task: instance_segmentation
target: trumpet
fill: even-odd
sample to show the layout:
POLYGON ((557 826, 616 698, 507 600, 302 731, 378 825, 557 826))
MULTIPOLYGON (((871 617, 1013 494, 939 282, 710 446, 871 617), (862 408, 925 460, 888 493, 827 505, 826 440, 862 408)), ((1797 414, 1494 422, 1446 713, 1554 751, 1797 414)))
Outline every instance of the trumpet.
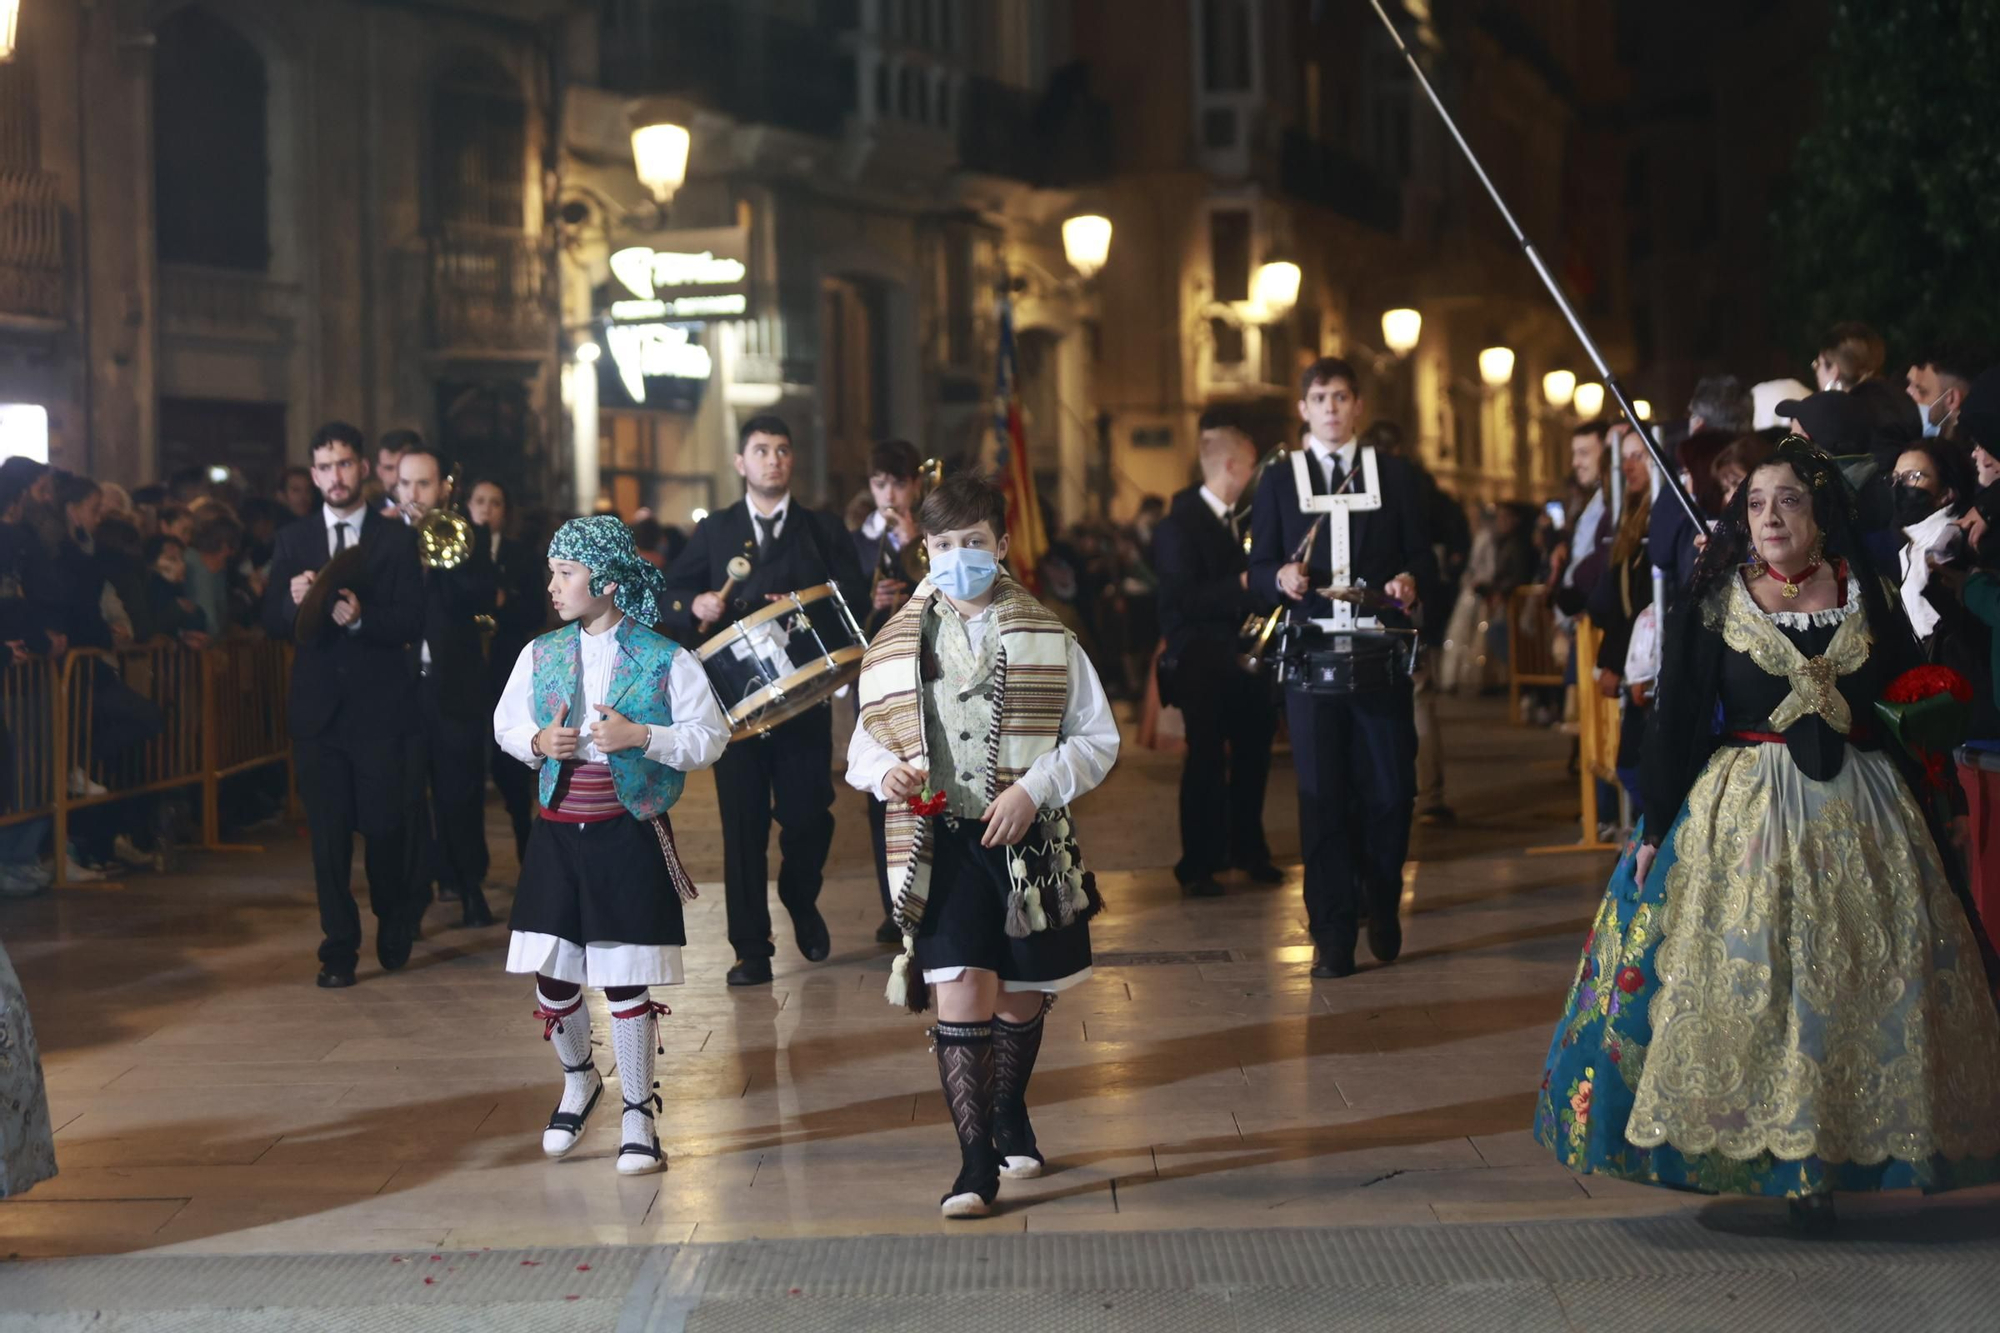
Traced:
POLYGON ((470 522, 449 507, 456 489, 457 475, 455 471, 445 478, 440 503, 419 514, 407 503, 398 505, 418 537, 421 557, 427 568, 450 570, 463 563, 471 553, 472 529, 470 522))

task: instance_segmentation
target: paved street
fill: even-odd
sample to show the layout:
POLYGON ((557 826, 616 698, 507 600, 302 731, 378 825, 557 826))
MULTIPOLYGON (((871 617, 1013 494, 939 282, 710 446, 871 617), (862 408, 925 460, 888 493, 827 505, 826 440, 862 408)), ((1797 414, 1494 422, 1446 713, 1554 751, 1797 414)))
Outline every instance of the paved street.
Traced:
MULTIPOLYGON (((616 1177, 617 1117, 597 1116, 585 1149, 559 1165, 542 1159, 537 1138, 558 1086, 524 981, 501 973, 505 930, 459 931, 438 907, 407 971, 330 994, 313 989, 315 931, 304 843, 293 828, 263 829, 267 851, 200 856, 189 874, 0 905, 0 931, 27 987, 47 1068, 61 1175, 0 1208, 0 1251, 24 1257, 147 1254, 113 1268, 32 1265, 0 1270, 0 1310, 59 1309, 80 1290, 135 1291, 136 1310, 176 1272, 201 1299, 225 1305, 216 1275, 347 1273, 366 1304, 398 1264, 412 1283, 495 1270, 492 1252, 523 1251, 510 1284, 458 1279, 468 1301, 581 1304, 574 1326, 539 1315, 528 1327, 606 1327, 671 1287, 649 1262, 718 1272, 737 1242, 950 1234, 948 1245, 855 1252, 859 1263, 917 1254, 902 1286, 847 1293, 919 1297, 969 1236, 1129 1232, 1093 1251, 1110 1271, 1155 1272, 1163 1231, 1305 1228, 1303 1246, 1322 1228, 1363 1228, 1382 1245, 1499 1246, 1524 1264, 1513 1237, 1552 1222, 1578 1237, 1672 1223, 1675 1254, 1719 1227, 1772 1233, 1777 1205, 1728 1204, 1569 1175, 1524 1131, 1544 1049, 1607 863, 1601 856, 1523 852, 1574 837, 1561 737, 1506 726, 1492 703, 1448 703, 1456 828, 1420 831, 1410 867, 1405 960, 1340 982, 1313 982, 1296 882, 1269 891, 1234 882, 1223 900, 1186 901, 1173 886, 1175 757, 1128 747, 1112 782, 1083 807, 1082 830, 1112 911, 1098 926, 1099 974, 1056 1008, 1031 1096, 1051 1175, 1006 1186, 997 1217, 944 1227, 934 1206, 957 1157, 920 1023, 882 1003, 889 953, 870 940, 877 917, 858 796, 846 790, 825 899, 836 951, 827 965, 804 965, 783 928, 773 989, 728 991, 712 783, 692 781, 675 823, 703 893, 690 918, 689 984, 669 993, 661 1076, 667 1175, 616 1177), (311 1255, 322 1265, 177 1270, 159 1257, 311 1255), (538 1286, 521 1276, 559 1267, 578 1281, 538 1286)), ((1991 1192, 1936 1206, 1909 1199, 1872 1200, 1849 1211, 1904 1243, 1911 1213, 1940 1236, 1972 1236, 1989 1261, 2000 1216, 1991 1192)), ((1280 861, 1297 849, 1290 772, 1282 755, 1269 806, 1280 861)), ((1414 1284, 1469 1274, 1442 1260, 1404 1275, 1414 1284)), ((1563 1276, 1531 1265, 1516 1275, 1539 1292, 1563 1276)), ((307 1284, 301 1310, 339 1290, 307 1284)), ((987 1252, 1032 1266, 1034 1249, 987 1252)))

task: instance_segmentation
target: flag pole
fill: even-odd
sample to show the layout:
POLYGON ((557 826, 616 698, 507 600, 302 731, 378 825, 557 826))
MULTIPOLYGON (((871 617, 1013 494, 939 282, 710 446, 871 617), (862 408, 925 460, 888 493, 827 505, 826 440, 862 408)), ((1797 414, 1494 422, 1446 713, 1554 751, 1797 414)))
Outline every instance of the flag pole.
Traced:
POLYGON ((1531 240, 1527 237, 1453 119, 1380 0, 1369 1, 1441 120, 1495 205, 1505 223, 1589 357, 1606 388, 1639 435, 1662 474, 1662 480, 1700 531, 1706 531, 1708 526, 1646 423, 1642 421, 1628 396, 1531 240))

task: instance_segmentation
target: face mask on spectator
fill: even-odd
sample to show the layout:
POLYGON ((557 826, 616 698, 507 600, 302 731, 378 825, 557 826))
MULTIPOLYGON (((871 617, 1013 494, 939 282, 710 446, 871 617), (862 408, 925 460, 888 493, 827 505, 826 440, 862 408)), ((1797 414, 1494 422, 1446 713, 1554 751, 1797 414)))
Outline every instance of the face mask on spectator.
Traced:
POLYGON ((1899 524, 1905 528, 1914 526, 1922 522, 1937 510, 1940 503, 1939 498, 1929 490, 1909 482, 1898 482, 1893 489, 1896 516, 1899 524))
MULTIPOLYGON (((1933 419, 1931 414, 1944 395, 1942 391, 1930 404, 1919 404, 1923 438, 1936 438, 1941 432, 1944 421, 1933 419)), ((1951 414, 1947 413, 1944 420, 1948 420, 1951 414)))

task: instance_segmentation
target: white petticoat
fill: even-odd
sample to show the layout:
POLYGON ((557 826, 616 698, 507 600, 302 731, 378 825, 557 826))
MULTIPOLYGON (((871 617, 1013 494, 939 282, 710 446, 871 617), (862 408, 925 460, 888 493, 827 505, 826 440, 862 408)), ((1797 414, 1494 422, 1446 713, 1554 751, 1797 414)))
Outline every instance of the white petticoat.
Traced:
MULTIPOLYGON (((1008 980, 1001 983, 1003 993, 1057 993, 1089 979, 1094 969, 1086 967, 1064 977, 1048 981, 1026 980, 1008 980)), ((960 979, 967 971, 988 969, 973 969, 961 966, 923 970, 923 979, 926 984, 937 984, 960 979)))
POLYGON ((682 984, 681 946, 596 942, 580 945, 551 934, 512 932, 506 970, 512 973, 535 973, 557 980, 596 988, 682 984))

